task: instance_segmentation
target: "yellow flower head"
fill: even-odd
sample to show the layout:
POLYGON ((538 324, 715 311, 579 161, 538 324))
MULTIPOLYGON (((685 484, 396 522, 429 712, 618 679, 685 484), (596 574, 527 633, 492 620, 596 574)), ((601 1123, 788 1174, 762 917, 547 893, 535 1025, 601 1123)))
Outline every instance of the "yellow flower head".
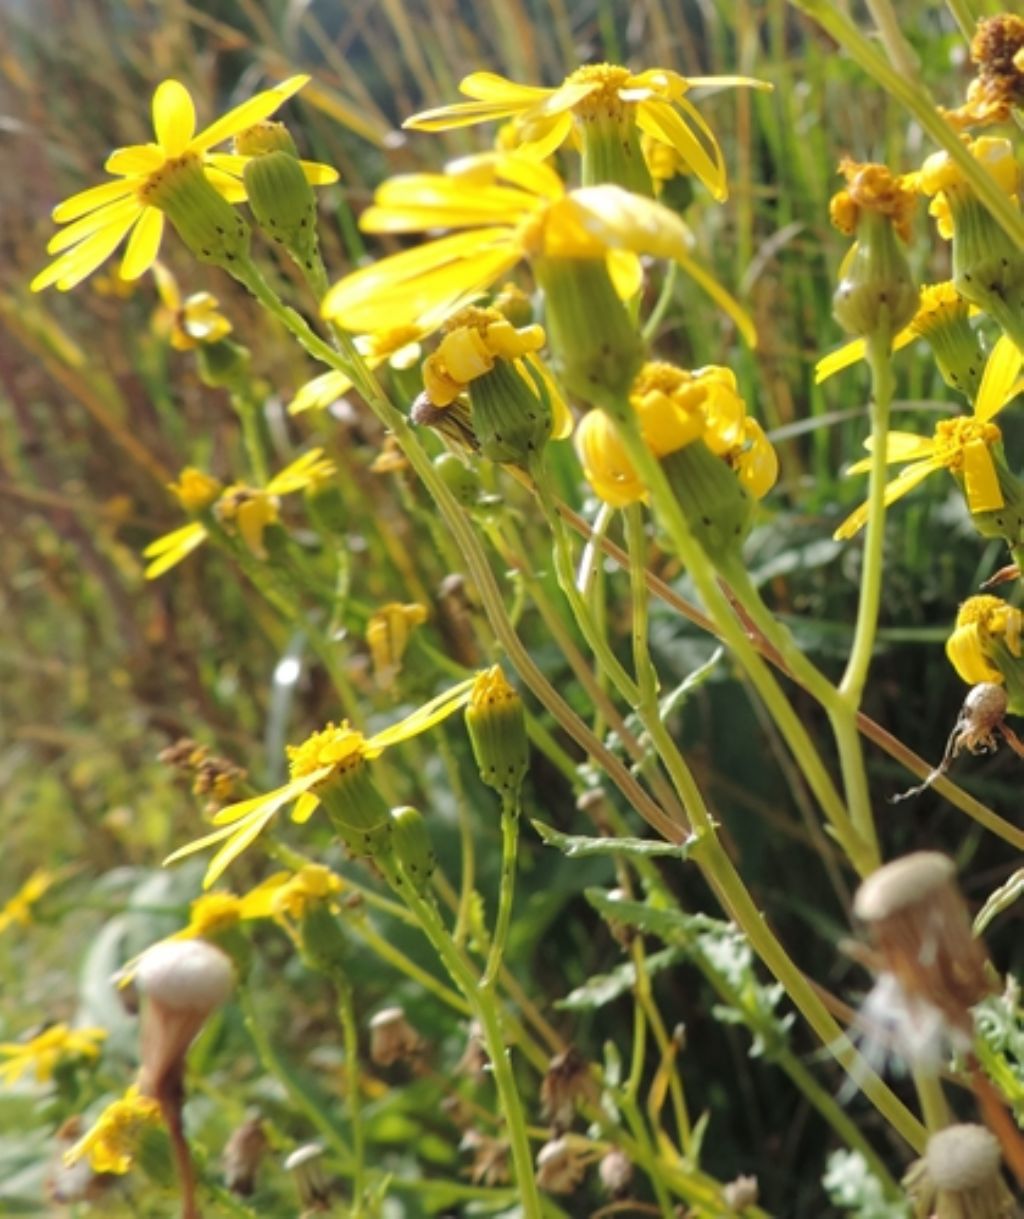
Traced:
MULTIPOLYGON (((323 449, 315 448, 293 462, 271 479, 265 488, 252 488, 239 483, 224 489, 212 478, 190 467, 183 471, 177 484, 172 484, 171 489, 188 509, 198 511, 214 502, 216 515, 222 524, 236 530, 254 555, 264 557, 263 532, 267 525, 278 519, 278 497, 316 486, 336 473, 334 463, 322 456, 323 449), (218 493, 212 498, 215 487, 218 493)), ((142 552, 151 561, 145 572, 146 579, 155 579, 179 563, 208 538, 208 530, 201 521, 194 521, 157 539, 142 552)))
POLYGON ((511 361, 536 353, 545 345, 546 337, 543 328, 535 324, 517 329, 496 309, 470 306, 460 311, 445 323, 443 339, 437 349, 423 364, 424 386, 432 404, 439 407, 450 405, 472 381, 491 371, 498 359, 511 361))
MULTIPOLYGON (((758 499, 766 494, 777 478, 777 460, 774 449, 755 420, 749 418, 730 369, 714 366, 689 372, 665 363, 646 363, 634 383, 630 400, 639 420, 642 434, 652 453, 660 459, 699 440, 734 469, 747 490, 758 499)), ((614 423, 602 412, 590 411, 576 428, 576 443, 585 474, 598 497, 617 507, 646 498, 646 493, 615 432, 614 423)))
POLYGON ((1003 645, 1012 658, 1021 657, 1021 637, 1024 618, 1019 610, 997 597, 989 595, 980 595, 969 598, 960 607, 953 632, 946 643, 947 656, 961 678, 970 685, 986 682, 1001 684, 1005 681, 1005 674, 992 662, 999 650, 997 645, 1003 645))
POLYGON ((106 168, 116 180, 89 189, 64 201, 52 212, 54 221, 65 226, 49 243, 48 252, 59 256, 32 281, 33 292, 55 284, 62 291, 69 290, 92 273, 128 238, 127 248, 119 270, 121 279, 135 280, 155 263, 164 229, 164 213, 152 203, 153 188, 168 171, 190 162, 201 166, 212 186, 230 203, 243 202, 247 194, 238 174, 246 158, 210 152, 239 131, 271 115, 309 80, 309 76, 294 76, 277 86, 252 97, 197 134, 194 104, 186 88, 176 80, 164 80, 154 92, 152 108, 155 141, 118 149, 107 159, 106 168))
POLYGON ((1009 122, 1014 108, 1024 107, 1024 18, 1006 12, 995 17, 979 20, 977 30, 971 42, 971 58, 978 66, 976 77, 969 83, 966 103, 954 111, 943 111, 944 117, 956 127, 984 126, 1009 122))
MULTIPOLYGON (((992 451, 1001 441, 1000 429, 991 421, 1024 387, 1019 377, 1022 360, 1021 352, 1005 337, 997 342, 987 362, 975 401, 973 414, 940 421, 931 437, 896 431, 888 433, 886 444, 886 463, 909 463, 902 472, 889 482, 885 490, 885 505, 889 506, 910 491, 931 474, 941 469, 950 470, 962 486, 971 513, 994 511, 1004 506, 1004 497, 992 451)), ((857 533, 867 521, 868 507, 866 502, 847 518, 835 532, 836 539, 847 539, 857 533)), ((871 465, 871 457, 853 464, 846 473, 855 474, 867 472, 871 465)))
POLYGON ((840 163, 839 169, 847 181, 846 189, 837 193, 830 202, 830 217, 835 227, 847 235, 854 236, 862 213, 868 212, 888 218, 896 232, 905 243, 910 239, 912 222, 917 203, 916 195, 907 178, 893 174, 885 165, 874 163, 859 163, 847 158, 840 163))
POLYGON ((515 124, 506 137, 524 155, 543 161, 576 132, 586 144, 589 124, 617 125, 653 137, 674 149, 719 201, 727 197, 726 173, 721 148, 714 133, 686 95, 693 86, 771 88, 769 84, 742 76, 686 77, 662 68, 633 73, 627 68, 606 63, 584 66, 572 72, 557 89, 524 86, 490 72, 475 72, 461 81, 459 88, 471 100, 417 114, 403 124, 408 128, 435 131, 512 118, 515 124))
POLYGON ((158 334, 169 336, 171 344, 176 350, 191 350, 203 344, 216 343, 232 332, 231 323, 219 312, 220 306, 216 297, 207 292, 199 292, 182 299, 177 282, 169 269, 159 262, 155 262, 151 269, 157 284, 162 306, 154 315, 153 326, 158 334))
POLYGON ((73 1165, 86 1156, 95 1173, 110 1173, 122 1175, 130 1171, 140 1138, 145 1129, 161 1124, 160 1105, 152 1098, 140 1095, 138 1085, 132 1085, 122 1096, 107 1106, 87 1133, 64 1154, 65 1165, 73 1165))
POLYGON ((191 903, 189 923, 172 938, 189 938, 212 939, 236 926, 246 916, 244 901, 232 893, 219 893, 204 894, 191 903))
MULTIPOLYGON (((929 214, 935 217, 940 236, 946 239, 953 237, 954 221, 950 198, 970 191, 968 180, 959 166, 944 150, 930 155, 924 163, 918 176, 920 191, 934 198, 929 206, 929 214)), ((1019 197, 1021 182, 1021 171, 1011 141, 1001 137, 981 136, 974 140, 965 139, 965 143, 972 156, 983 164, 1003 191, 1011 198, 1019 197)))
POLYGON ((293 804, 292 821, 301 824, 307 822, 319 805, 318 787, 377 756, 392 745, 428 730, 463 705, 469 697, 472 679, 468 679, 426 703, 408 716, 371 737, 366 737, 345 722, 339 725, 329 724, 298 745, 287 747, 290 775, 288 783, 269 792, 223 808, 211 820, 220 828, 173 853, 163 862, 170 863, 215 844, 220 844, 206 873, 204 887, 212 885, 236 857, 251 845, 282 808, 293 804))
POLYGON ((280 922, 300 922, 312 906, 330 902, 342 891, 343 883, 340 877, 330 869, 322 865, 310 864, 305 866, 278 885, 271 898, 272 916, 280 922))
POLYGON ((611 185, 586 187, 567 192, 558 175, 544 164, 523 157, 487 154, 453 163, 444 174, 412 174, 388 180, 377 190, 374 205, 363 214, 360 227, 372 233, 410 233, 442 228, 463 230, 383 259, 342 279, 329 290, 322 303, 323 316, 353 331, 373 332, 413 321, 437 310, 450 312, 506 276, 523 259, 606 261, 621 297, 631 296, 640 285, 637 253, 675 260, 732 319, 752 346, 755 338, 750 320, 728 294, 690 257, 691 234, 677 214, 655 202, 611 185))
POLYGON ((32 909, 52 886, 60 879, 60 873, 45 869, 35 869, 22 886, 0 909, 0 933, 14 925, 29 926, 32 921, 32 909))
POLYGON ((393 602, 384 606, 372 615, 367 626, 366 639, 371 654, 376 682, 381 689, 389 689, 393 686, 401 667, 401 663, 413 629, 427 620, 427 608, 419 603, 405 604, 393 602))
POLYGON ((75 1059, 95 1060, 99 1055, 99 1046, 107 1035, 106 1030, 99 1028, 70 1029, 65 1023, 58 1023, 47 1028, 41 1033, 24 1042, 0 1043, 0 1079, 10 1086, 28 1072, 32 1072, 38 1082, 50 1081, 59 1063, 75 1059))

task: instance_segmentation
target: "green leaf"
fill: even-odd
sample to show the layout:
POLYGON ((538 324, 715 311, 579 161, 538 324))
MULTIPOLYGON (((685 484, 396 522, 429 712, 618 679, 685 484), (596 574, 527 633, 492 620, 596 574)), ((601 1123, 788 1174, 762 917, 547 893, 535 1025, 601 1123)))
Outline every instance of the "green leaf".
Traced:
POLYGON ((667 719, 677 707, 685 701, 689 694, 702 685, 713 675, 724 653, 724 649, 719 646, 705 662, 688 674, 684 680, 661 700, 659 712, 663 720, 667 719))
POLYGON ((611 837, 591 837, 564 834, 540 821, 533 820, 532 824, 546 844, 557 848, 570 858, 623 855, 638 857, 673 856, 679 859, 686 859, 693 848, 699 841, 699 836, 693 835, 683 844, 672 844, 657 840, 611 837))
POLYGON ((976 917, 974 924, 974 935, 981 935, 995 917, 1013 905, 1024 893, 1024 869, 1019 869, 1006 882, 991 893, 976 917))
POLYGON ((643 902, 614 898, 602 889, 585 889, 585 897, 605 918, 634 927, 643 933, 655 935, 668 943, 683 946, 692 946, 695 937, 703 932, 725 928, 729 925, 702 914, 688 914, 677 908, 662 908, 643 902))
MULTIPOLYGON (((566 997, 555 1002, 554 1007, 564 1010, 596 1010, 632 989, 636 982, 636 969, 633 961, 625 961, 609 973, 592 976, 586 983, 570 992, 566 997)), ((670 947, 647 957, 644 971, 650 976, 666 967, 677 963, 685 957, 685 950, 680 947, 670 947)))

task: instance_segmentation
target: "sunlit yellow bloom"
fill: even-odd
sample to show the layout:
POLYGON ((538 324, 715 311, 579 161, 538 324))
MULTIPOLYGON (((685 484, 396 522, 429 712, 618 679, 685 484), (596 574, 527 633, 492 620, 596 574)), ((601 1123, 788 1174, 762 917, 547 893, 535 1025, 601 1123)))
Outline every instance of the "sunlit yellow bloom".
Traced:
POLYGON ((226 892, 203 894, 191 903, 189 923, 169 939, 215 938, 242 922, 269 919, 299 921, 309 905, 319 901, 328 901, 342 890, 342 880, 331 869, 319 864, 307 864, 295 872, 283 871, 273 875, 242 896, 226 892))
MULTIPOLYGON (((403 370, 411 367, 419 360, 421 352, 420 343, 441 325, 448 313, 447 307, 418 322, 397 325, 374 333, 357 335, 352 341, 369 368, 374 369, 386 362, 394 369, 403 370)), ((326 409, 352 388, 352 380, 339 370, 331 370, 314 378, 301 387, 288 406, 289 413, 296 414, 313 409, 326 409)))
POLYGON ((471 298, 508 274, 523 259, 606 261, 621 296, 631 296, 639 286, 638 253, 675 260, 732 319, 751 345, 755 338, 751 321, 730 296, 689 256, 693 238, 679 216, 655 202, 611 185, 587 187, 567 192, 557 174, 544 164, 521 157, 488 154, 453 163, 444 174, 403 175, 382 184, 360 224, 368 232, 406 233, 444 228, 465 230, 383 259, 342 279, 329 290, 323 302, 323 315, 351 330, 371 332, 412 321, 435 309, 471 298))
MULTIPOLYGON (((994 511, 1004 506, 1004 499, 991 449, 1001 441, 1000 429, 991 421, 1024 387, 1019 375, 1022 359, 1021 353, 1007 338, 997 341, 987 362, 971 416, 960 416, 939 421, 931 438, 898 431, 888 433, 886 444, 886 463, 910 463, 885 488, 885 505, 890 505, 913 489, 933 472, 947 468, 962 485, 970 512, 994 511)), ((868 518, 868 506, 865 502, 834 531, 837 539, 849 539, 862 528, 868 518)), ((852 475, 870 470, 871 457, 853 464, 847 472, 852 475)))
POLYGON ((686 95, 691 88, 745 86, 771 89, 768 83, 741 76, 684 77, 667 69, 652 69, 639 73, 608 63, 578 68, 557 88, 526 87, 489 72, 476 72, 461 80, 459 91, 473 100, 426 111, 407 120, 404 127, 425 130, 442 130, 513 117, 517 148, 523 154, 541 160, 551 155, 575 131, 594 121, 624 121, 675 149, 717 200, 728 196, 723 153, 713 131, 686 95))
MULTIPOLYGON (((948 240, 954 234, 954 223, 949 195, 957 192, 970 193, 972 189, 961 168, 944 150, 927 157, 917 178, 920 190, 926 195, 934 196, 929 207, 929 214, 935 217, 939 234, 948 240)), ((1003 191, 1011 198, 1019 198, 1021 183, 1021 170, 1011 141, 1001 137, 982 136, 972 141, 967 139, 966 145, 972 156, 981 162, 1003 191)))
POLYGON ((189 350, 205 343, 214 343, 226 337, 232 330, 231 323, 219 312, 220 306, 216 297, 207 292, 194 293, 183 300, 176 279, 168 268, 158 261, 151 267, 163 306, 154 314, 152 325, 157 333, 169 337, 172 346, 178 350, 189 350))
POLYGON ((0 934, 13 925, 28 926, 32 920, 32 909, 42 897, 59 879, 60 873, 45 869, 37 869, 28 878, 22 886, 0 909, 0 934))
MULTIPOLYGON (((198 511, 213 504, 214 512, 222 525, 237 532, 254 555, 265 558, 262 539, 264 528, 278 519, 278 497, 302 490, 330 477, 336 471, 333 462, 322 457, 322 449, 316 447, 283 469, 263 489, 237 484, 222 489, 215 480, 191 468, 186 468, 171 489, 188 509, 198 511), (215 486, 218 493, 211 498, 215 486)), ((146 578, 155 579, 178 564, 209 537, 208 529, 201 521, 194 521, 155 540, 142 553, 151 561, 145 572, 146 578)))
POLYGON ((59 256, 32 281, 33 292, 55 284, 62 291, 70 289, 99 267, 129 237, 119 273, 123 280, 139 278, 156 260, 164 228, 164 213, 148 198, 164 171, 190 161, 202 165, 209 181, 228 202, 242 202, 247 196, 239 175, 246 159, 209 151, 240 131, 271 115, 309 80, 309 76, 294 76, 240 104, 202 131, 195 133, 196 118, 193 102, 186 88, 177 80, 165 80, 155 90, 152 107, 155 142, 118 149, 108 158, 105 167, 116 179, 76 194, 53 209, 52 219, 65 227, 48 243, 48 252, 59 256))
POLYGON ((26 1073, 32 1072, 39 1083, 51 1080, 59 1063, 72 1059, 96 1059, 99 1055, 99 1046, 107 1035, 106 1030, 94 1027, 90 1028, 72 1029, 63 1023, 57 1023, 27 1041, 0 1043, 0 1080, 9 1085, 14 1083, 26 1073))
POLYGON ((170 863, 215 844, 222 844, 212 859, 204 880, 204 887, 209 887, 239 855, 251 845, 282 808, 293 803, 292 820, 301 824, 308 820, 320 803, 316 788, 332 777, 361 762, 375 758, 391 746, 426 731, 464 705, 469 696, 473 679, 468 679, 423 705, 404 719, 368 738, 344 722, 339 726, 330 724, 299 745, 287 747, 290 764, 290 782, 269 792, 221 809, 213 818, 213 823, 220 828, 173 853, 164 863, 170 863))
POLYGON ((1021 638, 1024 621, 1021 611, 995 596, 979 595, 967 599, 959 609, 954 630, 946 644, 947 656, 961 678, 970 685, 986 682, 1002 684, 1006 676, 993 662, 993 657, 1001 643, 1012 658, 1019 659, 1021 655, 1021 638))
POLYGON ((64 1154, 65 1164, 71 1165, 86 1157, 95 1173, 125 1174, 131 1169, 140 1136, 146 1128, 159 1125, 161 1121, 160 1105, 151 1098, 140 1095, 138 1085, 132 1085, 122 1096, 107 1106, 87 1133, 64 1154))
MULTIPOLYGON (((647 363, 636 379, 630 397, 645 441, 655 457, 662 458, 699 440, 734 469, 741 483, 754 498, 762 498, 778 478, 777 454, 756 420, 748 416, 731 370, 715 366, 689 372, 664 363, 647 363)), ((617 507, 645 499, 648 491, 636 473, 609 417, 603 412, 591 411, 578 423, 575 440, 587 480, 600 498, 617 507)))
POLYGON ((366 641, 372 658, 376 682, 381 689, 391 689, 400 670, 402 660, 414 628, 427 620, 427 609, 419 603, 406 604, 391 602, 370 616, 366 632, 366 641))
MULTIPOLYGON (((926 336, 937 327, 945 325, 962 316, 975 315, 980 311, 962 298, 950 280, 921 287, 919 308, 911 322, 893 338, 892 352, 903 349, 920 337, 926 336)), ((836 373, 866 357, 866 344, 864 339, 856 339, 846 344, 819 360, 815 367, 815 382, 821 383, 836 373)))

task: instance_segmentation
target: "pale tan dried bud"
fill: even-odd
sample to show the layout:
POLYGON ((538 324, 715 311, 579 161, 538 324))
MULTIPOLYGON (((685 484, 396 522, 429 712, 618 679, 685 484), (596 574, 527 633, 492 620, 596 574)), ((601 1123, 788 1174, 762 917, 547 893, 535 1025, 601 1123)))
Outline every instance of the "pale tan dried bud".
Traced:
POLYGON ((634 1165, 623 1151, 617 1148, 612 1148, 601 1159, 598 1166, 599 1179, 604 1190, 612 1199, 621 1199, 629 1193, 634 1177, 634 1165))
POLYGON ((462 1055, 455 1068, 457 1074, 466 1076, 476 1082, 481 1082, 485 1077, 489 1068, 490 1060, 485 1047, 482 1029, 478 1021, 474 1020, 469 1027, 466 1046, 462 1055))
POLYGON ((597 1087, 588 1062, 574 1046, 570 1046, 565 1050, 551 1059, 541 1086, 541 1109, 544 1119, 550 1123, 554 1133, 561 1133, 571 1125, 578 1101, 597 1102, 599 1098, 597 1087))
POLYGON ((291 1173, 304 1211, 324 1211, 330 1207, 332 1188, 325 1172, 323 1163, 324 1149, 319 1143, 310 1143, 300 1147, 287 1156, 284 1162, 284 1169, 291 1173))
POLYGON ((759 1188, 756 1176, 750 1175, 741 1175, 731 1182, 725 1185, 723 1189, 723 1199, 732 1211, 740 1212, 746 1208, 756 1205, 759 1197, 759 1188))
POLYGON ((510 1147, 506 1141, 490 1137, 475 1130, 467 1130, 460 1143, 460 1150, 473 1152, 473 1161, 469 1170, 469 1175, 474 1184, 493 1186, 507 1184, 511 1178, 509 1165, 510 1147))
POLYGON ((136 984, 145 1001, 142 1023, 139 1086, 142 1094, 161 1098, 165 1084, 179 1078, 183 1072, 185 1054, 210 1014, 228 999, 234 983, 234 971, 229 958, 220 950, 201 939, 162 941, 143 953, 136 969, 136 984))
POLYGON ((370 1056, 375 1065, 387 1067, 397 1062, 418 1062, 426 1051, 426 1043, 408 1020, 403 1009, 397 1005, 378 1012, 370 1021, 370 1056))
POLYGON ((269 1145, 261 1116, 255 1114, 243 1122, 230 1136, 223 1153, 223 1161, 225 1184, 232 1193, 246 1198, 254 1192, 257 1173, 269 1145))
POLYGON ((972 1027, 969 1009, 992 990, 986 972, 986 956, 983 946, 974 938, 967 909, 955 882, 955 868, 950 858, 935 852, 916 852, 880 868, 863 882, 854 899, 854 913, 867 924, 884 970, 893 976, 907 996, 933 1006, 957 1029, 968 1033, 972 1027))
POLYGON ((575 1192, 585 1176, 586 1164, 582 1156, 583 1144, 571 1135, 563 1135, 555 1139, 550 1140, 541 1147, 536 1157, 536 1181, 539 1187, 547 1192, 557 1194, 569 1194, 575 1192))

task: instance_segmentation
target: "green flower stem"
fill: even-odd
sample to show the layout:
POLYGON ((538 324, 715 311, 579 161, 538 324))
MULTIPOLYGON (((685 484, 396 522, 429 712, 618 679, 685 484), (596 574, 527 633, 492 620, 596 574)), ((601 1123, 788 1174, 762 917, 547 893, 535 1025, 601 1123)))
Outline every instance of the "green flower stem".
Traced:
POLYGON ((263 1025, 254 1003, 251 991, 245 986, 239 989, 239 1001, 245 1025, 263 1068, 279 1082, 295 1109, 302 1113, 344 1163, 351 1164, 351 1152, 338 1130, 316 1100, 279 1056, 263 1025))
POLYGON ((943 1089, 941 1080, 938 1075, 918 1069, 913 1072, 913 1080, 924 1123, 930 1133, 935 1133, 950 1125, 952 1120, 950 1110, 943 1089))
POLYGON ((885 57, 833 0, 790 0, 794 5, 809 16, 831 36, 869 76, 917 119, 923 129, 954 161, 988 211, 1019 248, 1024 248, 1024 220, 1013 201, 1006 195, 988 172, 968 151, 961 142, 956 131, 942 118, 924 87, 912 76, 905 76, 888 62, 885 57))
POLYGON ((501 819, 502 850, 500 868, 498 904, 486 966, 480 982, 481 989, 492 993, 496 990, 501 966, 507 944, 513 906, 520 810, 519 792, 503 795, 501 819))
POLYGON ((482 1030, 510 1146, 525 1219, 540 1219, 543 1209, 535 1179, 533 1162, 526 1123, 506 1044, 493 985, 483 986, 447 931, 434 905, 422 897, 408 883, 403 883, 386 860, 380 860, 381 865, 389 881, 416 917, 420 927, 456 984, 470 1004, 482 1030))
POLYGON ((970 42, 975 32, 977 19, 966 0, 946 0, 947 6, 966 41, 970 42))
POLYGON ((597 762, 644 819, 669 841, 681 841, 681 831, 614 754, 588 728, 546 678, 527 651, 506 613, 499 589, 479 541, 467 517, 433 465, 404 415, 387 399, 346 333, 334 327, 341 354, 313 332, 302 316, 279 300, 255 265, 249 260, 234 267, 233 274, 314 358, 349 375, 383 425, 389 428, 436 504, 465 561, 468 576, 473 580, 494 632, 519 675, 562 728, 597 762))
MULTIPOLYGON (((635 1096, 629 1091, 628 1086, 617 1097, 620 1108, 636 1143, 636 1157, 646 1173, 663 1219, 672 1219, 676 1212, 661 1172, 662 1164, 646 1128, 635 1096)), ((642 1025, 643 1013, 638 1004, 637 1011, 638 1025, 642 1025)), ((634 1033, 634 1041, 643 1040, 634 1033)))
POLYGON ((889 0, 866 0, 867 7, 878 31, 879 37, 894 68, 904 76, 913 77, 920 71, 920 60, 904 35, 899 21, 889 0))
POLYGON ((365 1134, 360 1093, 360 1078, 358 1036, 352 990, 347 981, 335 977, 339 1000, 339 1015, 342 1026, 346 1071, 346 1098, 348 1103, 353 1162, 351 1219, 361 1219, 365 1192, 365 1134))
POLYGON ((232 392, 230 396, 232 405, 241 423, 244 444, 251 474, 256 484, 265 487, 270 480, 270 472, 263 421, 261 415, 261 406, 252 394, 251 387, 232 392))
POLYGON ((471 1015, 472 1005, 409 958, 370 925, 367 920, 351 919, 345 924, 354 929, 368 947, 382 959, 414 981, 454 1010, 465 1016, 471 1015))
POLYGON ((860 593, 853 645, 839 689, 844 699, 855 711, 860 705, 874 646, 881 595, 885 522, 885 489, 888 475, 886 444, 894 385, 891 362, 891 345, 888 338, 875 334, 867 337, 867 357, 873 381, 872 432, 872 451, 868 498, 868 516, 860 585, 860 593))
POLYGON ((437 733, 437 749, 445 769, 448 785, 455 804, 459 830, 460 858, 459 889, 453 938, 457 945, 462 946, 470 935, 472 922, 476 879, 475 830, 471 811, 462 780, 457 759, 444 729, 437 733))
POLYGON ((642 507, 634 502, 625 509, 626 530, 632 609, 632 639, 635 671, 640 702, 647 707, 656 707, 658 696, 658 677, 650 656, 648 641, 649 619, 646 574, 647 541, 642 507))

